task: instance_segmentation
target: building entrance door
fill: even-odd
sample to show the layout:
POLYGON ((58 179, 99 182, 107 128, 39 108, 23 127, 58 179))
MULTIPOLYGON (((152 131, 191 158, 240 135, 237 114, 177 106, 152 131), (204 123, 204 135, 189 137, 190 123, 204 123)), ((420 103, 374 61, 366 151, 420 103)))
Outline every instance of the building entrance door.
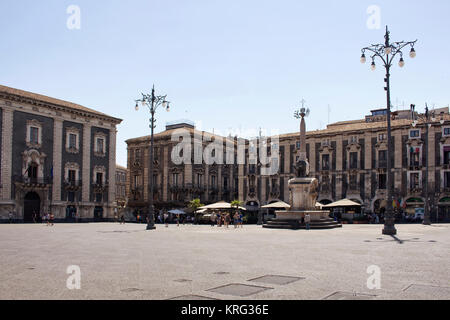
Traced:
POLYGON ((97 206, 94 209, 94 221, 101 221, 103 218, 103 207, 97 206))
POLYGON ((28 192, 25 197, 24 200, 24 222, 38 222, 40 219, 40 199, 39 195, 35 192, 28 192))

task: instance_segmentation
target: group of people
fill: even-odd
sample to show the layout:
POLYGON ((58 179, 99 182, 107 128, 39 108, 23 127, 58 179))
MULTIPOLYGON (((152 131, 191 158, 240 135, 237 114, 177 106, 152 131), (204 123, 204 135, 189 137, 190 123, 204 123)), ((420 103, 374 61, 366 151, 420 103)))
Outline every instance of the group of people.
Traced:
MULTIPOLYGON (((54 224, 54 217, 53 213, 44 213, 42 217, 44 224, 45 222, 47 226, 53 226, 54 224)), ((37 222, 37 218, 34 217, 34 213, 33 216, 33 221, 36 222, 37 222)))
POLYGON ((234 227, 239 229, 239 227, 243 228, 243 216, 241 213, 235 212, 233 216, 226 212, 218 212, 212 214, 210 219, 211 227, 212 227, 217 224, 217 227, 221 227, 222 225, 228 229, 231 222, 232 217, 233 219, 234 227))

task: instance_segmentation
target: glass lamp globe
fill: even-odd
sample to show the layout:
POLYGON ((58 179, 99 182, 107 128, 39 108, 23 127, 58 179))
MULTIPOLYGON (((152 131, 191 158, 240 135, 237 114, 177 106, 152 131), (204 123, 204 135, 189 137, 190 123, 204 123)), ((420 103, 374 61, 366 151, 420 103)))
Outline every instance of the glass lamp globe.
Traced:
POLYGON ((405 64, 404 59, 402 58, 400 58, 399 65, 402 69, 403 68, 405 64))
POLYGON ((364 64, 366 63, 366 59, 365 54, 362 54, 360 61, 363 65, 364 64))
POLYGON ((375 62, 372 62, 371 66, 371 70, 374 71, 376 68, 375 62))
POLYGON ((411 58, 415 58, 416 56, 416 52, 414 48, 411 48, 410 55, 411 58))
POLYGON ((139 110, 139 106, 137 102, 136 101, 135 110, 138 111, 139 110))
POLYGON ((389 46, 390 47, 385 47, 385 52, 386 54, 390 54, 392 52, 392 48, 389 46))

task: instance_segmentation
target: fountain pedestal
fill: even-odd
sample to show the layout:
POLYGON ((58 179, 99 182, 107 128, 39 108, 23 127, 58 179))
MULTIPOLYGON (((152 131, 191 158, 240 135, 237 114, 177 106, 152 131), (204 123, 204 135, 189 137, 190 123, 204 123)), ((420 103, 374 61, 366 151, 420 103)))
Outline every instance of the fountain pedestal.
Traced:
POLYGON ((267 222, 263 227, 267 228, 290 229, 305 229, 306 225, 301 223, 302 219, 307 215, 311 216, 310 229, 326 229, 342 227, 343 226, 329 217, 329 211, 321 210, 316 210, 316 202, 318 194, 318 181, 316 178, 304 177, 298 177, 290 180, 288 183, 290 195, 290 203, 291 207, 285 211, 276 211, 276 218, 267 222))

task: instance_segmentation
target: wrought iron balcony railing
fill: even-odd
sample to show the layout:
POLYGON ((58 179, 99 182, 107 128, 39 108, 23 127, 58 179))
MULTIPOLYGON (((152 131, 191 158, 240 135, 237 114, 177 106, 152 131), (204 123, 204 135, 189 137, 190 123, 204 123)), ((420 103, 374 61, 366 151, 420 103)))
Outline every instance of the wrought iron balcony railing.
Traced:
POLYGON ((13 181, 15 182, 22 183, 28 185, 46 185, 51 184, 53 183, 53 179, 50 177, 41 177, 37 178, 20 176, 13 176, 13 181))

